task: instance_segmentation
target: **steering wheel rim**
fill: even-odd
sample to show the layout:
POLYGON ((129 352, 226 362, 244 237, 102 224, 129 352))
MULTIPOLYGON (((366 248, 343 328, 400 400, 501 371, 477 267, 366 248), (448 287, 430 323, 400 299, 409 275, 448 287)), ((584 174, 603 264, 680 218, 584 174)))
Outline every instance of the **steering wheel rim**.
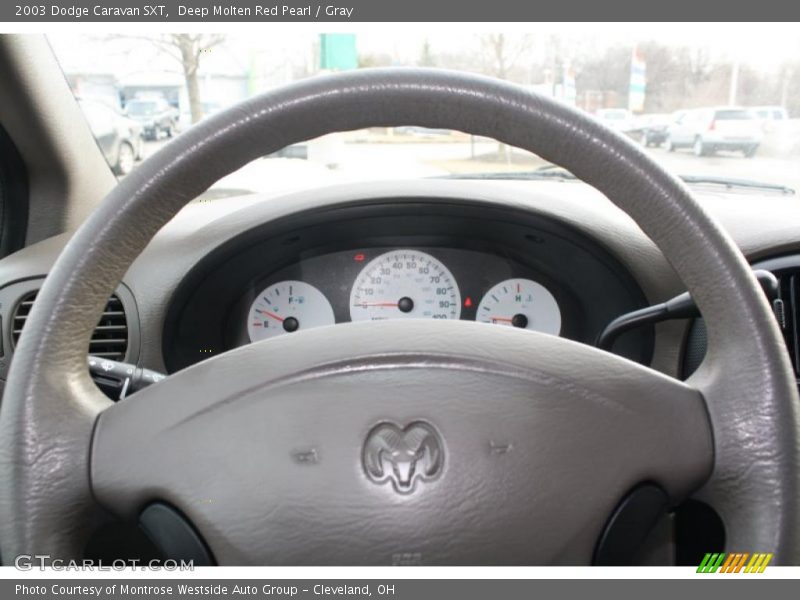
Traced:
MULTIPOLYGON (((118 185, 69 242, 44 283, 15 353, 0 415, 0 472, 6 484, 0 490, 0 540, 4 557, 33 552, 73 558, 79 555, 89 532, 102 516, 96 504, 93 459, 98 459, 96 426, 110 406, 88 377, 85 361, 89 338, 108 296, 127 268, 155 234, 178 210, 217 180, 251 160, 285 146, 328 133, 372 126, 418 125, 450 128, 488 137, 529 150, 565 168, 599 190, 632 217, 661 250, 691 292, 706 319, 709 343, 707 359, 689 383, 703 395, 713 433, 713 472, 699 494, 722 515, 731 548, 772 552, 779 564, 800 561, 799 491, 800 463, 800 415, 796 385, 778 327, 742 255, 719 225, 695 202, 687 188, 634 144, 575 110, 508 83, 477 76, 437 70, 379 69, 308 79, 258 97, 213 116, 169 143, 118 185)), ((707 455, 694 466, 700 470, 712 457, 710 444, 707 455)), ((387 350, 376 346, 372 358, 387 350)))

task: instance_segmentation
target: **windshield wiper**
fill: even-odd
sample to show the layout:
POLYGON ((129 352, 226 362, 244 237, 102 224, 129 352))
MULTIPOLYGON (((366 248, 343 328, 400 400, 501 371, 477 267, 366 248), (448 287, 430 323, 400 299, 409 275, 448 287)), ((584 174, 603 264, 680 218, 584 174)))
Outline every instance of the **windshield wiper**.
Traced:
MULTIPOLYGON (((472 173, 449 175, 443 178, 468 179, 516 180, 553 180, 568 181, 579 180, 576 176, 564 168, 553 165, 547 165, 531 171, 472 173)), ((777 184, 773 184, 741 179, 699 175, 679 175, 680 179, 690 185, 716 185, 723 186, 727 189, 745 188, 766 190, 785 195, 792 195, 796 193, 794 189, 777 184)))
POLYGON ((688 184, 699 184, 718 185, 723 186, 727 189, 741 188, 760 189, 767 190, 786 195, 793 195, 796 193, 794 189, 781 185, 759 182, 748 180, 720 177, 708 176, 683 175, 679 177, 688 184))

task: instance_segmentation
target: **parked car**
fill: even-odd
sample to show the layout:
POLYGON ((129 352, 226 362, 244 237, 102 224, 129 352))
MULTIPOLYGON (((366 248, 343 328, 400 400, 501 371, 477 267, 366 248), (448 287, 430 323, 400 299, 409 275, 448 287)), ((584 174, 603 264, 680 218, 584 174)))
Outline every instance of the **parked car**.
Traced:
POLYGON ((125 106, 125 114, 140 123, 143 129, 143 135, 145 139, 156 140, 163 134, 171 138, 176 131, 178 112, 164 98, 131 99, 125 106))
POLYGON ((635 120, 633 115, 628 109, 614 108, 609 109, 600 109, 595 113, 596 118, 606 126, 617 131, 626 132, 633 130, 635 127, 635 120))
POLYGON ((641 116, 637 121, 636 128, 640 140, 646 147, 655 146, 659 146, 665 142, 667 138, 668 127, 671 120, 671 116, 667 114, 649 114, 641 116))
POLYGON ((287 146, 267 156, 270 158, 287 158, 304 160, 308 160, 308 143, 300 143, 287 146))
POLYGON ((667 150, 672 151, 678 148, 687 147, 692 149, 695 155, 700 156, 710 155, 719 150, 742 151, 746 157, 753 157, 759 148, 763 135, 760 123, 755 114, 746 108, 734 107, 719 107, 688 110, 669 126, 667 140, 667 150))
POLYGON ((79 104, 87 120, 93 134, 108 163, 117 175, 127 175, 134 167, 136 161, 142 158, 142 128, 139 123, 125 116, 107 104, 95 100, 81 99, 79 104))

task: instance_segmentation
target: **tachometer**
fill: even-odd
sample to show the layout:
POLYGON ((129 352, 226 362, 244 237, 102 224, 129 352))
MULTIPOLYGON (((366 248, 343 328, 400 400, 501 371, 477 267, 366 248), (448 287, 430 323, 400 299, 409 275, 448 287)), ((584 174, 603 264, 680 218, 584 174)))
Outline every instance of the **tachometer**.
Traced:
POLYGON ((247 326, 250 340, 255 341, 286 333, 291 333, 299 330, 334 324, 335 320, 333 309, 326 297, 315 287, 307 283, 299 281, 282 281, 269 286, 256 297, 250 308, 247 326))
POLYGON ((427 253, 408 249, 401 249, 388 252, 377 257, 368 263, 358 275, 350 294, 350 314, 353 321, 390 319, 395 318, 420 318, 459 319, 461 310, 461 301, 459 289, 451 272, 437 259, 427 253))
POLYGON ((480 322, 510 326, 558 335, 561 329, 561 313, 557 302, 549 290, 537 282, 527 279, 516 278, 503 281, 493 287, 485 294, 478 307, 476 320, 480 322))

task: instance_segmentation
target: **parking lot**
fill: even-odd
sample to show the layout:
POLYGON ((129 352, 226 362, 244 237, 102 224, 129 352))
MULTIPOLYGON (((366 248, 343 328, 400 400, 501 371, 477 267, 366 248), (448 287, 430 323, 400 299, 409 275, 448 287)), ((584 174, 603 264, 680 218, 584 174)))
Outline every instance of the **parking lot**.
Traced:
MULTIPOLYGON (((472 140, 465 137, 456 141, 407 140, 372 142, 342 140, 333 152, 327 150, 323 159, 316 157, 312 145, 309 160, 281 158, 264 158, 255 161, 219 182, 215 187, 237 192, 244 191, 264 192, 318 185, 364 180, 424 177, 458 174, 505 171, 528 171, 544 166, 545 162, 530 154, 515 151, 499 156, 497 142, 485 140, 472 140)), ((669 152, 663 147, 647 149, 658 162, 677 174, 739 179, 785 186, 800 191, 800 156, 779 157, 759 154, 752 158, 744 158, 741 153, 721 152, 711 156, 697 157, 689 149, 669 152)), ((144 157, 150 156, 169 140, 145 142, 144 157)))

